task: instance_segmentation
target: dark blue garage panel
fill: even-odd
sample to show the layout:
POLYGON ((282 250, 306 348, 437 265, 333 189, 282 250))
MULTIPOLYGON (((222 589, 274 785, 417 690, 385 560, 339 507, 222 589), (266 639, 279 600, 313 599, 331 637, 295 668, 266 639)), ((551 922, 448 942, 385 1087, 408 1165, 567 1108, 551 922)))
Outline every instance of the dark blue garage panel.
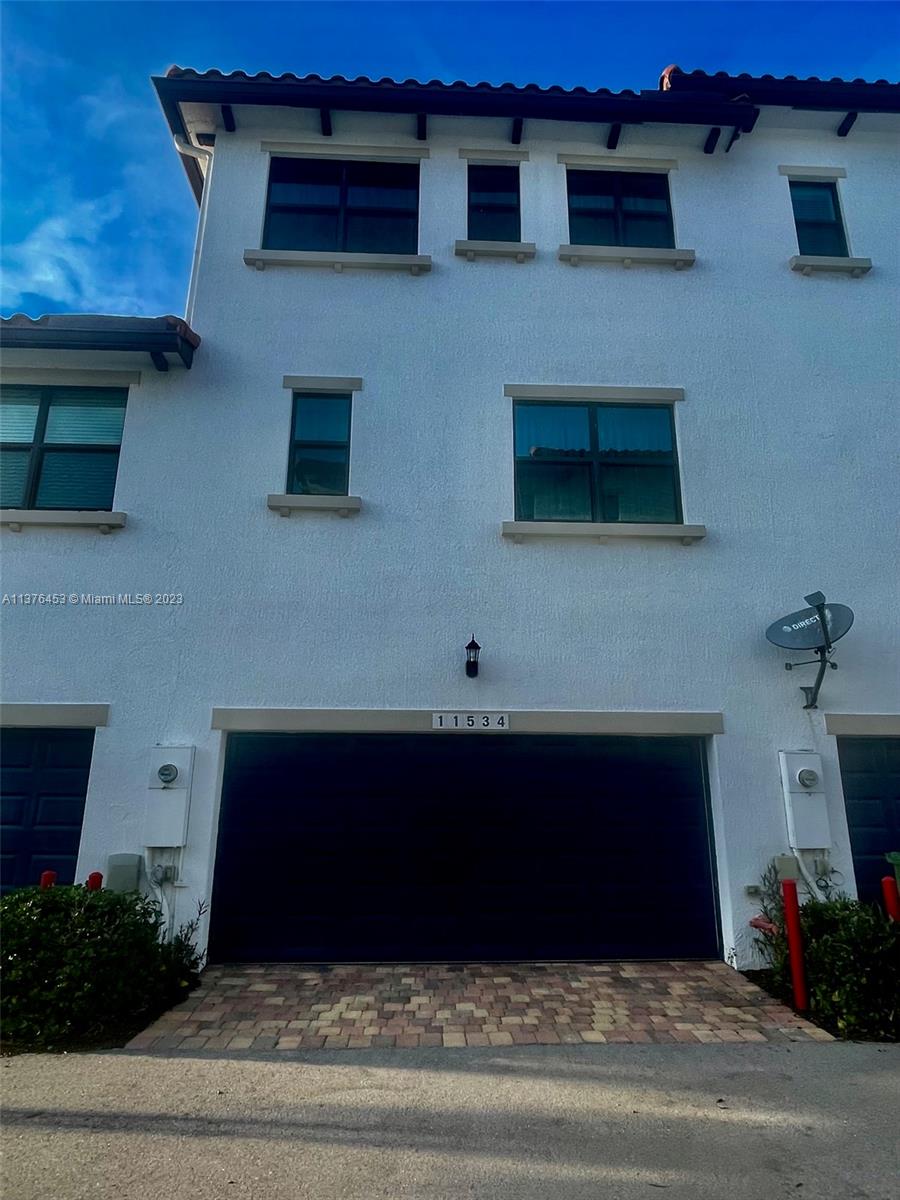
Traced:
POLYGON ((500 735, 232 734, 228 742, 212 906, 211 956, 220 961, 392 961, 675 957, 704 958, 719 954, 714 876, 702 741, 694 739, 500 735))
POLYGON ((37 884, 43 871, 55 870, 60 884, 71 884, 74 880, 95 731, 91 729, 31 729, 3 728, 0 732, 0 806, 2 810, 0 888, 4 893, 21 886, 37 884))
POLYGON ((882 738, 840 737, 837 742, 857 888, 860 899, 882 903, 880 878, 893 872, 893 867, 884 859, 887 852, 900 851, 900 738, 882 738))

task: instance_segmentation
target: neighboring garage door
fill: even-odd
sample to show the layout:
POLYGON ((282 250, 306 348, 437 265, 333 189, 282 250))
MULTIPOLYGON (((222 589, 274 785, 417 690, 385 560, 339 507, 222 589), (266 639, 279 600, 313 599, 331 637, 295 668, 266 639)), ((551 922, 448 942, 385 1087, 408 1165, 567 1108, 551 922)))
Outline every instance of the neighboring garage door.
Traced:
POLYGON ((695 739, 439 734, 231 734, 228 745, 212 903, 211 958, 221 961, 365 961, 492 960, 645 957, 707 958, 719 953, 714 878, 702 741, 695 739))
POLYGON ((55 870, 59 884, 71 884, 74 880, 95 731, 91 729, 35 729, 3 728, 0 732, 0 800, 2 808, 0 890, 5 893, 17 887, 37 884, 43 871, 55 870))
POLYGON ((840 737, 837 742, 858 895, 863 900, 881 902, 880 878, 894 871, 885 860, 885 853, 900 850, 900 738, 866 738, 840 737))

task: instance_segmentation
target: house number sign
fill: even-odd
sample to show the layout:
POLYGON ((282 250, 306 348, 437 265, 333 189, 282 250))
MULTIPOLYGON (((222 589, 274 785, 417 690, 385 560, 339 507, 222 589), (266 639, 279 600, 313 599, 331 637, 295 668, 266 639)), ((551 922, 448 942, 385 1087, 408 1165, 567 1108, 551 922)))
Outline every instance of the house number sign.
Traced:
POLYGON ((432 729, 440 731, 481 731, 504 732, 509 730, 509 714, 496 712, 461 712, 433 712, 432 717, 432 729))

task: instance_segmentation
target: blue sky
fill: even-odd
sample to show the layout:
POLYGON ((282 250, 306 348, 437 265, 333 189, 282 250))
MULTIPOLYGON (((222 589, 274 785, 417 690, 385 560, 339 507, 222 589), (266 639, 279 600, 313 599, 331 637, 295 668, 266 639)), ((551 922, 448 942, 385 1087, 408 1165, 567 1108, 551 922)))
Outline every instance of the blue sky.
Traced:
POLYGON ((395 3, 387 1, 318 3, 128 2, 18 0, 2 4, 2 90, 3 314, 78 311, 151 314, 183 311, 197 210, 148 79, 173 64, 208 69, 384 76, 638 89, 655 87, 661 70, 672 62, 691 70, 900 79, 900 4, 891 2, 700 2, 541 2, 395 3))

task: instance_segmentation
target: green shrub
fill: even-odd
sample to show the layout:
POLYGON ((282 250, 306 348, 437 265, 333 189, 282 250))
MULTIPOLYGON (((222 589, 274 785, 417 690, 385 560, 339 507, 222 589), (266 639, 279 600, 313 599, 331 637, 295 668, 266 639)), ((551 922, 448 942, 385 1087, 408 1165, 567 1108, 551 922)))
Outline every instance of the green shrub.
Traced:
MULTIPOLYGON (((900 1041, 900 924, 891 921, 878 906, 838 895, 822 900, 808 899, 801 907, 801 926, 810 1009, 809 1015, 841 1038, 864 1040, 900 1041)), ((771 968, 769 983, 774 994, 787 1000, 792 995, 789 959, 780 889, 770 871, 763 879, 764 914, 776 927, 775 934, 756 939, 771 968)))
POLYGON ((202 958, 193 943, 200 917, 186 925, 168 942, 159 941, 163 922, 157 903, 137 893, 125 894, 76 886, 16 890, 0 900, 3 1000, 0 1031, 4 1044, 23 1049, 55 1049, 73 1045, 122 1042, 197 985, 202 958))

